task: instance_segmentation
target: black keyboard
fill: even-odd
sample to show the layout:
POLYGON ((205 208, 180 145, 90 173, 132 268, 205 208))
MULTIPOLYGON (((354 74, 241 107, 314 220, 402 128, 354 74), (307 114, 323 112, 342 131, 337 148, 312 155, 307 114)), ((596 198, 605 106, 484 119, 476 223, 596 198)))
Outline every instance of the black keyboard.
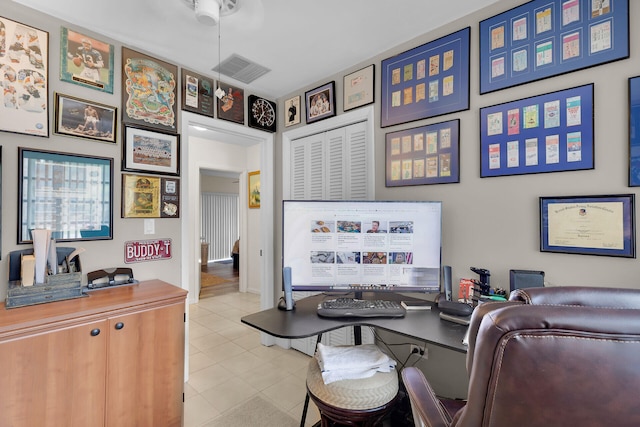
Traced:
POLYGON ((364 300, 358 299, 341 297, 343 298, 329 299, 325 300, 318 304, 317 315, 324 317, 386 317, 391 318, 400 317, 404 317, 406 312, 405 308, 401 306, 400 302, 383 300, 364 300))

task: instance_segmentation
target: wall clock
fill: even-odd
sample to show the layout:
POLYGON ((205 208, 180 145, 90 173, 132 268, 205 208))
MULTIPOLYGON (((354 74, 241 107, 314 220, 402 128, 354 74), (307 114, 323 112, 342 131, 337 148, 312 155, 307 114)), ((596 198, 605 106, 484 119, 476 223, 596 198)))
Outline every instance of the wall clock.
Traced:
POLYGON ((248 122, 249 126, 255 128, 272 132, 276 132, 276 103, 254 95, 249 95, 248 100, 248 115, 249 119, 248 122))

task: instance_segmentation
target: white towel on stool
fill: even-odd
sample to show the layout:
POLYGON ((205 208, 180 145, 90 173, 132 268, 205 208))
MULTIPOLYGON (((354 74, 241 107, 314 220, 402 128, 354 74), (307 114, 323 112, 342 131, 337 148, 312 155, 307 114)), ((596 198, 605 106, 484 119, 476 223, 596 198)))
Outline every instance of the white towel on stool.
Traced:
POLYGON ((329 346, 318 343, 315 357, 318 361, 322 376, 325 384, 346 379, 358 379, 371 377, 377 372, 389 372, 395 368, 396 362, 383 352, 374 344, 369 344, 354 346, 329 346))

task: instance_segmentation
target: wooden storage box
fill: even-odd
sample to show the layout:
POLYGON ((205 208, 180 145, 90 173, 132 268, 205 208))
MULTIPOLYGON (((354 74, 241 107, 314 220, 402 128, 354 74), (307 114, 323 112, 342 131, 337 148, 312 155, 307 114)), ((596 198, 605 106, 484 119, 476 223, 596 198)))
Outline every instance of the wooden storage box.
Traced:
MULTIPOLYGON (((69 273, 50 275, 45 276, 45 283, 41 283, 30 286, 22 286, 20 274, 20 268, 21 256, 24 254, 33 254, 32 249, 11 252, 9 255, 9 278, 5 308, 13 308, 38 304, 87 296, 83 293, 82 284, 82 275, 80 271, 69 273)), ((63 259, 73 252, 76 248, 60 247, 57 250, 58 259, 63 259)), ((75 261, 77 269, 81 271, 79 256, 75 256, 75 261)))

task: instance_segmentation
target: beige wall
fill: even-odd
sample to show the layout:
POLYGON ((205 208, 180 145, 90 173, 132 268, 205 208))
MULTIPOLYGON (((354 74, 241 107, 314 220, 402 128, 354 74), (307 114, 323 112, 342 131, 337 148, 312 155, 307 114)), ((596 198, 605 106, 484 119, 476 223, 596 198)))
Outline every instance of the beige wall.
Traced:
POLYGON ((201 174, 200 184, 201 186, 201 192, 233 194, 238 194, 239 190, 238 186, 239 186, 238 178, 229 178, 209 175, 205 174, 201 174))
MULTIPOLYGON (((544 270, 549 285, 570 285, 640 287, 637 277, 640 267, 636 259, 539 252, 539 218, 538 197, 545 196, 588 195, 638 193, 638 188, 628 188, 628 78, 640 74, 640 44, 634 42, 640 38, 640 28, 630 24, 631 52, 627 59, 479 96, 478 46, 480 21, 524 3, 520 0, 505 0, 453 23, 426 33, 420 37, 308 86, 279 99, 279 108, 283 108, 285 100, 294 95, 304 96, 304 92, 332 80, 336 81, 337 111, 342 112, 343 75, 375 63, 375 140, 376 200, 443 200, 443 262, 452 266, 455 287, 459 278, 479 278, 468 267, 481 267, 491 270, 491 285, 498 287, 508 287, 508 269, 544 270), (480 178, 479 141, 479 108, 591 83, 595 84, 595 170, 487 178, 480 178), (461 29, 471 26, 470 110, 386 128, 380 128, 380 65, 382 60, 461 29), (460 118, 460 182, 454 184, 385 188, 385 133, 444 121, 460 118)), ((630 23, 640 20, 640 2, 630 1, 630 23)), ((281 212, 276 202, 276 236, 281 234, 281 212)), ((276 175, 277 197, 282 195, 282 175, 276 175)), ((277 144, 275 171, 280 171, 281 149, 277 144)), ((282 245, 276 240, 277 254, 282 245)))

